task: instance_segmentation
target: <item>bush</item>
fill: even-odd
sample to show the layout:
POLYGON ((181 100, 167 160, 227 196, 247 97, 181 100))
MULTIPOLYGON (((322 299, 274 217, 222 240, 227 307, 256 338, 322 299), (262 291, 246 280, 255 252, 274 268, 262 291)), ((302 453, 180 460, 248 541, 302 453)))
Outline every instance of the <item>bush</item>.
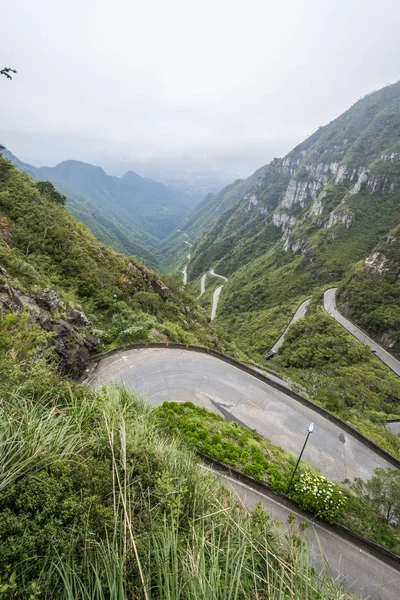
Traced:
POLYGON ((306 472, 308 473, 301 473, 295 482, 294 487, 299 505, 303 509, 311 512, 316 516, 333 524, 336 517, 343 511, 345 504, 345 499, 337 485, 322 476, 306 472))

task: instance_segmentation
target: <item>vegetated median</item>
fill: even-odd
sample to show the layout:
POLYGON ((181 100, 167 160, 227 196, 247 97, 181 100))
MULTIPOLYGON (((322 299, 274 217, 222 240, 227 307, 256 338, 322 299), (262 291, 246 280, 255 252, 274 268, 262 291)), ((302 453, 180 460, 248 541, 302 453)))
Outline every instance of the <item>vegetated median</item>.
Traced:
POLYGON ((350 424, 344 421, 335 414, 327 410, 322 406, 314 402, 294 391, 271 379, 236 359, 212 348, 187 344, 175 343, 161 343, 148 342, 144 343, 135 343, 113 348, 114 349, 92 356, 90 359, 92 366, 88 371, 81 379, 81 381, 88 381, 98 365, 101 359, 129 350, 152 348, 179 349, 208 354, 218 359, 228 363, 275 388, 297 401, 323 416, 360 441, 395 467, 400 469, 400 460, 360 432, 350 424))
MULTIPOLYGON (((396 469, 378 469, 375 477, 365 483, 358 479, 353 482, 347 481, 340 483, 332 482, 321 476, 316 469, 303 462, 300 471, 294 480, 288 496, 302 509, 330 523, 338 523, 397 554, 400 554, 400 531, 399 527, 400 507, 400 495, 396 496, 400 486, 400 472, 396 469)), ((234 468, 255 479, 266 483, 275 491, 285 494, 296 463, 296 458, 253 431, 235 422, 229 422, 219 415, 189 403, 166 402, 155 410, 156 418, 166 429, 174 434, 181 434, 186 441, 208 457, 234 468)))

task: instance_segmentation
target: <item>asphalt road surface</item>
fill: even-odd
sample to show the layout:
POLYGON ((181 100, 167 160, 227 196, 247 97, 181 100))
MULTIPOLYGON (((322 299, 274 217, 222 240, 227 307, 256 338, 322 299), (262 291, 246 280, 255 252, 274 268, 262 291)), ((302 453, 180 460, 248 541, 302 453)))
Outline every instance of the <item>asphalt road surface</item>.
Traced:
MULTIPOLYGON (((221 285, 214 291, 213 296, 211 315, 211 320, 215 319, 220 295, 222 291, 223 285, 221 285)), ((224 282, 228 281, 229 280, 225 277, 221 275, 215 273, 213 269, 208 272, 213 276, 224 280, 224 282)))
MULTIPOLYGON (((281 504, 278 499, 272 498, 224 474, 217 473, 223 485, 234 491, 238 498, 248 510, 253 510, 259 501, 264 509, 272 519, 281 523, 279 530, 285 533, 290 529, 293 534, 304 536, 299 529, 299 523, 309 522, 305 534, 309 542, 309 551, 313 562, 318 572, 324 570, 325 574, 343 583, 344 587, 362 598, 378 600, 397 600, 400 596, 400 572, 353 543, 339 536, 327 526, 323 525, 305 517, 300 513, 281 504), (296 517, 294 523, 289 527, 287 520, 290 513, 296 517)), ((202 468, 216 472, 207 467, 202 468)))
POLYGON ((327 312, 349 332, 364 344, 370 347, 378 357, 398 375, 400 375, 400 361, 398 360, 377 343, 358 327, 344 317, 336 308, 336 292, 337 288, 331 288, 326 290, 324 296, 324 307, 327 312))
POLYGON ((285 336, 290 326, 294 323, 299 319, 305 316, 308 305, 312 299, 307 299, 298 307, 294 315, 283 333, 277 341, 272 347, 269 351, 275 351, 277 352, 284 342, 285 336))
POLYGON ((147 348, 124 351, 102 359, 89 380, 90 384, 97 387, 112 383, 124 383, 156 405, 166 401, 188 401, 239 421, 294 455, 300 453, 310 422, 315 422, 315 431, 310 437, 303 456, 305 460, 319 468, 323 475, 335 480, 358 477, 366 479, 372 476, 375 468, 391 466, 388 462, 340 427, 302 404, 249 374, 213 356, 185 350, 162 348, 147 348))

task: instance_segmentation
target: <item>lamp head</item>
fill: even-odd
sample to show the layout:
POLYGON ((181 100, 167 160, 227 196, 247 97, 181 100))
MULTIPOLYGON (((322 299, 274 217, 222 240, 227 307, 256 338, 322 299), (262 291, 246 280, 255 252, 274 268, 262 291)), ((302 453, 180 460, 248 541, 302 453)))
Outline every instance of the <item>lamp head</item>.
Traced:
POLYGON ((308 432, 311 433, 315 430, 314 429, 315 426, 313 422, 311 423, 310 424, 308 428, 308 432))

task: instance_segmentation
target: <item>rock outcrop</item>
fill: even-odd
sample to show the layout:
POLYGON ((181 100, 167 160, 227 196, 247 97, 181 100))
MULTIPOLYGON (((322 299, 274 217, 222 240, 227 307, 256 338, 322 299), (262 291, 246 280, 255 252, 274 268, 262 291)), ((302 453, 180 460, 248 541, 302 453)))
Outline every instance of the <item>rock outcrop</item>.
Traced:
MULTIPOLYGON (((98 338, 87 330, 90 329, 90 322, 84 313, 75 309, 67 310, 66 319, 54 319, 52 313, 56 310, 61 309, 61 300, 55 291, 47 288, 38 296, 28 296, 10 283, 0 284, 0 315, 9 312, 20 312, 27 311, 31 319, 36 321, 43 330, 53 334, 50 339, 50 343, 54 348, 59 369, 62 374, 77 377, 81 375, 86 367, 91 354, 97 351, 98 345, 98 338)), ((5 269, 0 266, 0 274, 10 279, 5 269)))

